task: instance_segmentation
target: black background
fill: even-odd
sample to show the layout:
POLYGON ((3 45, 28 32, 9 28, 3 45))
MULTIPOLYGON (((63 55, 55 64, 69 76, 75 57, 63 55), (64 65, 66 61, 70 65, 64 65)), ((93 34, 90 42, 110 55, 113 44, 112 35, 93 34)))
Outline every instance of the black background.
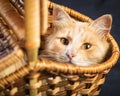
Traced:
MULTIPOLYGON (((52 1, 59 4, 66 6, 82 13, 92 18, 93 19, 95 19, 102 15, 107 14, 111 14, 113 18, 113 22, 111 32, 112 35, 118 43, 119 47, 120 45, 120 0, 50 0, 52 1)), ((120 96, 120 59, 117 64, 113 67, 107 77, 104 85, 102 86, 101 91, 99 96, 120 96)))

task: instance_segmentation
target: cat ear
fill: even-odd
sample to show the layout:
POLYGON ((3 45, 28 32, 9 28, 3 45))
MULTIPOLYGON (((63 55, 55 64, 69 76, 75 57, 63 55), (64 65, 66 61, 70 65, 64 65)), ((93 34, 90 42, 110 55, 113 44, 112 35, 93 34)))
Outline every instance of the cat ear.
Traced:
POLYGON ((93 21, 91 25, 95 30, 97 33, 98 31, 99 36, 102 36, 100 37, 105 38, 110 31, 111 30, 112 20, 112 16, 108 14, 106 15, 104 15, 100 17, 93 21))
POLYGON ((69 23, 71 18, 70 17, 66 12, 57 6, 53 8, 53 25, 56 26, 61 26, 65 25, 69 23))

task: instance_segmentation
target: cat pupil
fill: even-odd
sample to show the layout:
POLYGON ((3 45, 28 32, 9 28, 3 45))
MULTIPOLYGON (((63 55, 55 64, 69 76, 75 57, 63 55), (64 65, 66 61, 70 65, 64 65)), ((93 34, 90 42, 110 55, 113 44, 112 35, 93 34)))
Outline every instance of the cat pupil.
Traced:
POLYGON ((68 39, 64 38, 61 38, 60 41, 62 44, 66 45, 70 44, 69 43, 68 39))
POLYGON ((84 49, 90 49, 91 48, 91 44, 87 43, 84 43, 83 47, 84 45, 84 49))

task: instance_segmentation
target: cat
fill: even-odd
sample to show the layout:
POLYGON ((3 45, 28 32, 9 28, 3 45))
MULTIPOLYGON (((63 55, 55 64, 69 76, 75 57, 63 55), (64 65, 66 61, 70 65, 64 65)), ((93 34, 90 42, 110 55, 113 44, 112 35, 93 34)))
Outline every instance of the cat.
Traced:
POLYGON ((112 24, 112 16, 109 14, 108 14, 101 16, 93 21, 91 23, 78 21, 69 16, 66 12, 57 6, 53 8, 53 26, 50 32, 51 32, 47 37, 46 35, 44 48, 42 51, 41 49, 40 56, 38 57, 54 61, 65 63, 72 64, 80 66, 88 66, 104 62, 104 61, 109 50, 110 46, 109 42, 107 41, 107 37, 110 32, 112 24))

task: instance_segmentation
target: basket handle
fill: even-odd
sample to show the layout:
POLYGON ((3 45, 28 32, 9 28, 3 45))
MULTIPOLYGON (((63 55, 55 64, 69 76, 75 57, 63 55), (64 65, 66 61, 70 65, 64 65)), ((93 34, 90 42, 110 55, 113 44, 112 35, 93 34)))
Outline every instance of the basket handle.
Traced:
POLYGON ((37 61, 38 49, 40 45, 40 13, 39 15, 40 11, 40 0, 34 0, 36 1, 30 0, 25 0, 25 24, 26 40, 25 47, 26 47, 28 59, 29 64, 31 67, 35 65, 37 61))
POLYGON ((36 62, 37 64, 38 54, 38 48, 39 50, 41 39, 40 41, 40 36, 45 34, 47 28, 48 18, 48 5, 47 7, 48 3, 47 5, 48 1, 46 0, 25 0, 25 18, 26 34, 26 42, 25 44, 27 51, 29 63, 31 67, 35 66, 36 62))

